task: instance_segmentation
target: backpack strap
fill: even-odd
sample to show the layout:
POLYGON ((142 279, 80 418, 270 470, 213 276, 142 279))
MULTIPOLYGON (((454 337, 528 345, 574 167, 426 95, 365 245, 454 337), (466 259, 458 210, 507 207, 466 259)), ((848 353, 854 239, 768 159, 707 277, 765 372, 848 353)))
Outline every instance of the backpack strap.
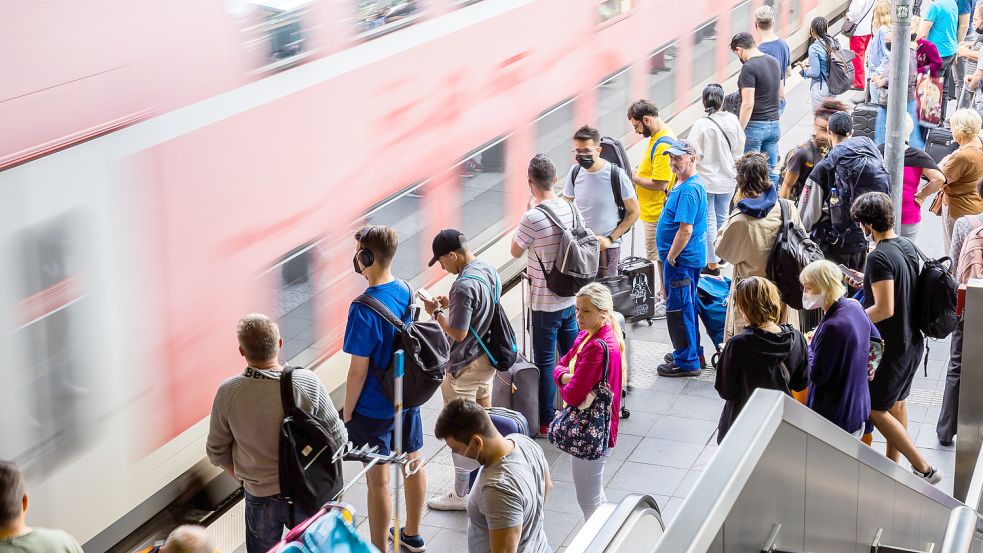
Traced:
POLYGON ((572 169, 571 176, 571 188, 575 188, 576 180, 582 167, 579 164, 575 164, 572 169))
POLYGON ((496 279, 496 285, 493 290, 491 284, 484 279, 478 276, 474 275, 464 275, 462 274, 459 278, 479 281, 489 288, 492 293, 494 302, 498 304, 500 293, 499 283, 496 279))
POLYGON ((478 334, 473 327, 469 326, 469 329, 472 334, 481 348, 485 353, 488 357, 491 363, 494 367, 498 367, 498 362, 487 347, 484 342, 478 334))
MULTIPOLYGON (((403 331, 404 323, 392 311, 376 298, 366 294, 362 294, 355 299, 354 303, 362 304, 370 309, 399 331, 403 331)), ((412 295, 410 305, 412 305, 412 295)))
MULTIPOLYGON (((563 231, 567 230, 567 228, 562 222, 557 215, 552 209, 547 206, 543 204, 539 204, 535 208, 542 212, 553 225, 559 228, 563 231)), ((573 207, 571 203, 571 210, 576 213, 573 207)), ((576 223, 576 214, 574 217, 576 223)))
POLYGON ((287 366, 282 369, 280 380, 280 392, 283 409, 285 416, 297 409, 293 392, 293 375, 294 367, 287 366))
POLYGON ((611 166, 611 173, 610 177, 613 194, 619 217, 619 224, 626 218, 626 209, 623 197, 622 196, 620 182, 620 175, 623 170, 618 166, 609 162, 611 166))

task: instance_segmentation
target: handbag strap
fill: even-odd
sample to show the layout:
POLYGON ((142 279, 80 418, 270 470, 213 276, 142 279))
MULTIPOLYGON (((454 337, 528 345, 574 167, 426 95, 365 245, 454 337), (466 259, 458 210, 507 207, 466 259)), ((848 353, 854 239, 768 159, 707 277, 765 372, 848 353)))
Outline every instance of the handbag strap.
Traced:
POLYGON ((603 349, 604 355, 604 369, 602 378, 598 384, 604 383, 608 383, 609 374, 610 358, 610 354, 609 349, 607 343, 603 340, 596 338, 595 340, 600 343, 603 349))
POLYGON ((720 131, 724 137, 728 145, 729 150, 733 151, 733 147, 729 137, 720 124, 709 115, 705 117, 710 120, 720 131))

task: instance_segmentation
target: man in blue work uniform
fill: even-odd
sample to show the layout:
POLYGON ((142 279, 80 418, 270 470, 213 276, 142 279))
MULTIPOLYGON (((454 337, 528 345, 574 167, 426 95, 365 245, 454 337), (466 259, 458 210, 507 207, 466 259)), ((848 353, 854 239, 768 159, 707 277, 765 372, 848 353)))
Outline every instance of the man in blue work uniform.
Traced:
POLYGON ((706 191, 695 168, 696 148, 686 140, 677 140, 663 153, 670 156, 670 166, 677 178, 676 185, 669 194, 657 229, 657 244, 659 257, 663 264, 664 287, 667 292, 666 318, 671 341, 674 348, 672 360, 657 367, 658 375, 670 377, 698 375, 701 369, 702 348, 698 334, 697 284, 706 261, 707 203, 706 191))

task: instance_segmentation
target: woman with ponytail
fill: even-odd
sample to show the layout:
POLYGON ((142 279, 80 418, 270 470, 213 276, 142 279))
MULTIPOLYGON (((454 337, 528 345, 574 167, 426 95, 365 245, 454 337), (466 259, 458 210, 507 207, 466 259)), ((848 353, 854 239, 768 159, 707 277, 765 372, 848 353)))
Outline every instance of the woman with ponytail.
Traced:
POLYGON ((698 153, 696 168, 707 192, 707 266, 702 273, 718 276, 720 258, 716 256, 713 245, 717 232, 721 229, 728 215, 730 204, 736 188, 736 175, 735 160, 743 154, 746 139, 744 131, 735 115, 721 109, 724 98, 724 91, 720 84, 710 84, 702 92, 702 102, 707 115, 697 120, 690 131, 689 140, 696 148, 698 153))
POLYGON ((592 391, 607 371, 607 381, 613 396, 608 428, 607 452, 597 460, 587 460, 572 456, 572 474, 578 501, 586 521, 606 499, 603 488, 603 472, 605 463, 617 441, 622 389, 622 360, 625 347, 620 326, 614 316, 613 299, 608 288, 598 283, 592 283, 583 287, 576 295, 576 316, 580 332, 571 350, 562 357, 554 371, 553 376, 563 400, 567 405, 586 409, 593 400, 592 391))
MULTIPOLYGON (((812 107, 815 111, 826 98, 832 97, 828 87, 830 56, 831 52, 839 49, 839 42, 828 33, 828 22, 826 18, 820 16, 813 19, 810 26, 810 37, 812 42, 808 50, 808 61, 798 63, 801 77, 811 78, 811 89, 812 107)), ((861 73, 863 65, 860 61, 861 73)))

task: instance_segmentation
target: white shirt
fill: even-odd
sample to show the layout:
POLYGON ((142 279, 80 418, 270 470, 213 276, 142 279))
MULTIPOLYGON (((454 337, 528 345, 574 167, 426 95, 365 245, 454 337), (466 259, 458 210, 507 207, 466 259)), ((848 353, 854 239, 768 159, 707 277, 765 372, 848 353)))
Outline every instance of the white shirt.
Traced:
MULTIPOLYGON (((547 288, 542 266, 546 267, 547 271, 551 270, 558 253, 561 230, 550 222, 545 213, 536 207, 523 214, 514 238, 514 243, 527 252, 527 274, 530 278, 530 308, 535 311, 546 312, 556 312, 575 305, 575 297, 559 297, 547 288)), ((569 228, 573 226, 574 220, 573 210, 577 209, 573 204, 558 198, 541 202, 555 213, 561 222, 569 228)))
POLYGON ((736 187, 736 173, 735 160, 743 154, 746 136, 737 117, 730 112, 718 111, 711 115, 698 119, 690 130, 689 141, 693 143, 699 154, 696 166, 707 193, 717 194, 732 193, 736 187))
MULTIPOLYGON (((858 37, 872 34, 873 6, 876 0, 852 0, 847 11, 847 19, 858 23, 853 35, 858 37)), ((926 10, 926 6, 923 6, 922 10, 926 10)))

